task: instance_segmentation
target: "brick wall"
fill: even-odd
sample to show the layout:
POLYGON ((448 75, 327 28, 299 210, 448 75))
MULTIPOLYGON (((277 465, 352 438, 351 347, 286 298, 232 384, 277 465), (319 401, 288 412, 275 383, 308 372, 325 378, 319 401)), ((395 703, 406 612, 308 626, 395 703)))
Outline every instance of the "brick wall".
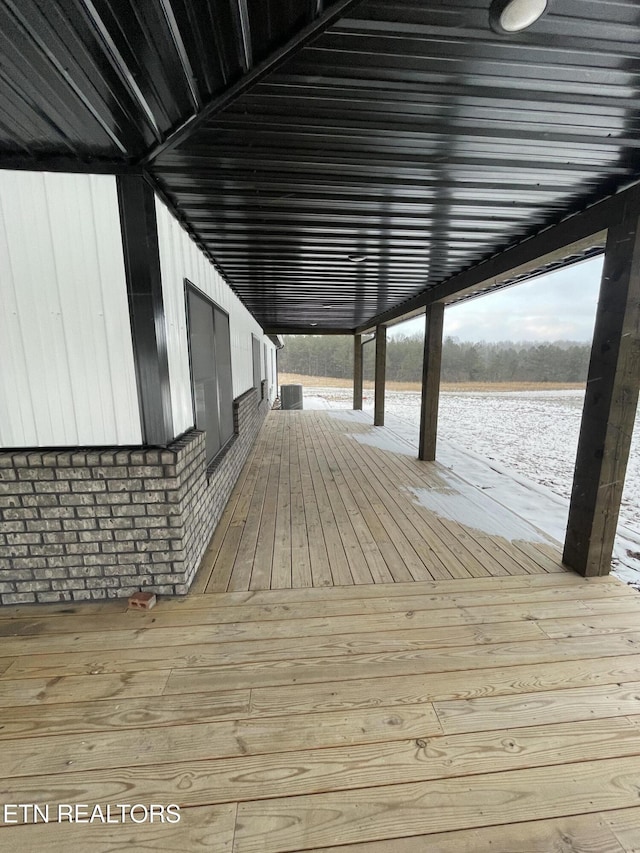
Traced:
POLYGON ((186 594, 209 540, 222 513, 270 404, 253 388, 234 401, 234 438, 208 469, 206 465, 205 434, 192 429, 168 448, 49 450, 0 452, 0 599, 3 604, 126 597, 142 587, 163 594, 186 594))

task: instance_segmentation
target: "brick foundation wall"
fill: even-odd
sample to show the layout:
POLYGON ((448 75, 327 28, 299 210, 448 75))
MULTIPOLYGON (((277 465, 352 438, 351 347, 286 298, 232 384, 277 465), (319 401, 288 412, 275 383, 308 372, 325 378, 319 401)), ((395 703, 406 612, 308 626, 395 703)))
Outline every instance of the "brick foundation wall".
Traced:
POLYGON ((269 407, 268 399, 260 400, 260 391, 253 388, 234 401, 234 437, 210 467, 206 467, 205 434, 193 429, 167 448, 0 451, 0 599, 3 604, 98 599, 127 596, 141 588, 163 594, 186 594, 269 407))

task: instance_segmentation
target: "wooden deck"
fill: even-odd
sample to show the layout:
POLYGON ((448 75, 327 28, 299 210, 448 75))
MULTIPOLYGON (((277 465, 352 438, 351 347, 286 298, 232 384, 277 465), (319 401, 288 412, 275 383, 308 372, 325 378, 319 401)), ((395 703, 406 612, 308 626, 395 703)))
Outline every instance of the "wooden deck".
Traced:
POLYGON ((291 411, 270 413, 202 564, 194 590, 204 592, 282 589, 562 572, 560 545, 478 489, 470 485, 442 465, 417 461, 415 451, 389 429, 372 426, 367 414, 348 411, 322 412, 291 411))
POLYGON ((0 727, 3 803, 70 804, 179 804, 180 824, 72 824, 68 822, 0 827, 0 850, 57 853, 92 850, 258 853, 311 850, 338 853, 553 853, 616 853, 640 849, 640 596, 613 579, 584 580, 568 572, 545 574, 197 595, 161 602, 150 613, 125 612, 123 603, 6 608, 0 612, 0 727))
POLYGON ((640 850, 640 596, 614 579, 583 579, 561 568, 557 546, 484 494, 435 464, 420 463, 389 430, 373 430, 360 415, 293 412, 269 416, 196 580, 196 591, 183 599, 163 600, 151 612, 127 612, 122 601, 79 605, 26 606, 0 609, 0 790, 2 803, 48 805, 53 820, 59 803, 95 806, 139 805, 180 806, 180 823, 69 823, 0 825, 0 851, 212 851, 216 853, 426 853, 617 853, 640 850))

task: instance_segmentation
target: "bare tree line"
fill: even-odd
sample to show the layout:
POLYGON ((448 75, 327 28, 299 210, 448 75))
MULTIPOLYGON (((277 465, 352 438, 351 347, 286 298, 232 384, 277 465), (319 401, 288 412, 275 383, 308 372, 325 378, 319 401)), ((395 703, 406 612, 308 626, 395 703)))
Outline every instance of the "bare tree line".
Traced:
MULTIPOLYGON (((495 382, 518 381, 579 383, 586 380, 590 349, 587 343, 565 341, 547 342, 464 342, 448 336, 443 343, 442 379, 448 382, 495 382)), ((286 336, 284 349, 280 353, 279 368, 282 372, 324 377, 351 378, 353 368, 353 338, 349 336, 307 336, 286 336)), ((399 381, 421 381, 423 345, 421 336, 389 338, 387 344, 387 379, 399 381)), ((373 378, 374 343, 364 346, 364 366, 366 378, 373 378)))

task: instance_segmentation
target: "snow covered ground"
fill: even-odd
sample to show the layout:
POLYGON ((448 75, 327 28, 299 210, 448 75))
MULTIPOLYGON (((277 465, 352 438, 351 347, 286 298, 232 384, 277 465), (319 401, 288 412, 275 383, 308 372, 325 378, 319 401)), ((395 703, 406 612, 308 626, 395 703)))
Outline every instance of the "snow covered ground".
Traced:
MULTIPOLYGON (((490 489, 492 495, 559 541, 564 539, 584 393, 580 391, 500 392, 443 392, 440 399, 438 460, 483 490, 490 489)), ((614 554, 614 572, 622 579, 640 588, 640 411, 636 422, 620 515, 620 521, 614 554)), ((386 399, 387 425, 417 448, 421 396, 416 392, 387 391, 386 399)), ((352 405, 352 389, 330 388, 304 388, 304 408, 349 409, 352 405)), ((365 411, 373 412, 373 393, 365 391, 363 406, 365 411)))

